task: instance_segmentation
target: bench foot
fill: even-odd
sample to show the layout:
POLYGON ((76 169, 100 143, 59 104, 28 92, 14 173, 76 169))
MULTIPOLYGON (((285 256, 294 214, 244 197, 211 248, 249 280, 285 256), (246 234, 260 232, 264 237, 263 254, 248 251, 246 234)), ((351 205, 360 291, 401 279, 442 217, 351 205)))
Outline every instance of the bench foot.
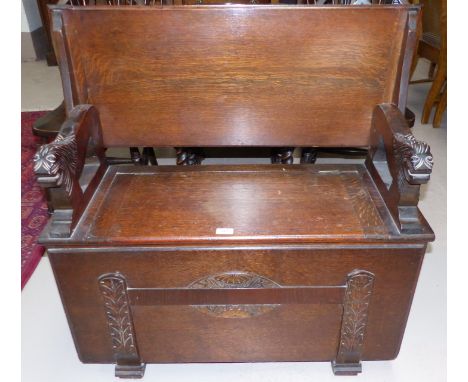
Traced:
POLYGON ((115 367, 115 376, 119 378, 125 378, 138 379, 143 378, 145 371, 146 366, 145 362, 137 365, 121 365, 117 364, 115 367))
POLYGON ((340 364, 335 361, 332 361, 332 367, 334 375, 341 376, 355 376, 362 372, 362 366, 360 362, 356 363, 340 363, 340 364))

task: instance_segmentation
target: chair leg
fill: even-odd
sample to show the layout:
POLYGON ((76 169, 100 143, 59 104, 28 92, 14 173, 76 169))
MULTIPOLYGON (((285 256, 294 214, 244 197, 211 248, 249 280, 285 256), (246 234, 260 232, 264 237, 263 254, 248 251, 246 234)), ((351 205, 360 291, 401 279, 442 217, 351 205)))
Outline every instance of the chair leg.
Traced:
POLYGON ((414 57, 411 65, 410 72, 409 80, 411 81, 412 78, 416 69, 419 58, 418 54, 417 56, 416 54, 415 57, 414 57))
POLYGON ((435 128, 439 128, 441 124, 442 117, 447 107, 447 86, 445 86, 445 88, 440 100, 436 108, 435 115, 434 113, 433 126, 435 128))
POLYGON ((179 165, 200 165, 203 160, 205 156, 202 149, 198 148, 184 148, 180 147, 176 149, 176 164, 179 165))
POLYGON ((318 151, 316 148, 303 148, 302 150, 300 163, 303 164, 313 164, 316 162, 318 151))
POLYGON ((435 76, 433 83, 430 89, 425 102, 422 114, 421 123, 426 124, 429 122, 429 118, 433 107, 437 98, 440 94, 446 80, 446 68, 441 65, 438 69, 435 76))
POLYGON ((149 165, 147 164, 154 165, 158 165, 154 149, 151 147, 144 147, 142 153, 141 161, 143 165, 149 165))
POLYGON ((115 372, 115 377, 126 378, 143 378, 145 370, 145 364, 141 362, 141 358, 139 354, 133 322, 130 303, 127 291, 127 285, 125 277, 119 273, 108 273, 100 276, 98 280, 100 290, 103 300, 114 357, 116 363, 115 372))
POLYGON ((362 349, 367 323, 369 305, 373 289, 374 279, 374 275, 369 272, 361 270, 356 270, 348 274, 345 296, 343 307, 343 314, 339 346, 336 358, 332 363, 332 368, 335 375, 356 375, 362 371, 361 358, 362 349))
POLYGON ((434 76, 437 65, 436 63, 431 63, 430 66, 428 74, 428 78, 432 80, 434 76))
POLYGON ((272 149, 272 153, 270 159, 272 164, 292 164, 294 159, 293 156, 294 148, 290 147, 285 147, 287 148, 276 148, 272 149))

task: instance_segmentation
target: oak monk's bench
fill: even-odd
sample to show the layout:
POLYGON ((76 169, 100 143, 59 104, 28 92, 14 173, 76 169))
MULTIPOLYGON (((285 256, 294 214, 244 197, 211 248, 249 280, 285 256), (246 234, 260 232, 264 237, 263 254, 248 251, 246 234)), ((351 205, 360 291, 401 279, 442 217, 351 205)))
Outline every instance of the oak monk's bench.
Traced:
POLYGON ((420 185, 429 181, 433 160, 428 146, 411 135, 404 118, 409 70, 415 46, 419 8, 408 6, 313 6, 85 7, 58 6, 51 9, 54 45, 60 66, 68 117, 55 141, 38 149, 34 169, 55 209, 41 238, 47 249, 79 357, 84 363, 115 363, 118 377, 142 377, 147 363, 299 361, 332 361, 334 374, 351 375, 361 372, 361 360, 389 360, 397 357, 426 247, 435 236, 417 207, 420 185), (119 164, 105 155, 107 148, 150 147, 367 147, 367 160, 361 164, 146 166, 119 164))

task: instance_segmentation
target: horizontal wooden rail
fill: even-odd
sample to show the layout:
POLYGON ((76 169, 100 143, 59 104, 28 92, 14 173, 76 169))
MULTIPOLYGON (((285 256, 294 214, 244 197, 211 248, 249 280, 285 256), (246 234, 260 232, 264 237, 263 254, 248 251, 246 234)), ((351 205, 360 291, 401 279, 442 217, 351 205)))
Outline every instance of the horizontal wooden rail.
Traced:
POLYGON ((304 287, 293 287, 263 288, 225 288, 201 289, 179 288, 168 289, 160 288, 128 288, 127 291, 132 305, 232 305, 243 304, 247 305, 252 304, 256 305, 271 304, 342 304, 346 286, 319 287, 304 287))

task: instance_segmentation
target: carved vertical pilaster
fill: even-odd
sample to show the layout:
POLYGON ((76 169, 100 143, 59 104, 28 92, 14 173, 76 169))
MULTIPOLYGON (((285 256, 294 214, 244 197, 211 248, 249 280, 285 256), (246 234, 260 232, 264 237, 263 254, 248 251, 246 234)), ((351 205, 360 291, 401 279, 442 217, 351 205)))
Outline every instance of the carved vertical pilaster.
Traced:
POLYGON ((116 377, 125 378, 142 378, 144 374, 146 365, 142 362, 138 350, 133 322, 125 277, 119 273, 112 273, 100 276, 98 280, 101 294, 103 298, 108 326, 112 344, 112 349, 116 364, 115 373, 116 377))
POLYGON ((361 270, 356 270, 348 274, 343 309, 343 315, 338 352, 336 358, 332 363, 333 371, 335 375, 356 375, 362 371, 361 361, 362 355, 362 349, 368 318, 368 309, 373 289, 374 279, 374 275, 369 272, 361 270))

